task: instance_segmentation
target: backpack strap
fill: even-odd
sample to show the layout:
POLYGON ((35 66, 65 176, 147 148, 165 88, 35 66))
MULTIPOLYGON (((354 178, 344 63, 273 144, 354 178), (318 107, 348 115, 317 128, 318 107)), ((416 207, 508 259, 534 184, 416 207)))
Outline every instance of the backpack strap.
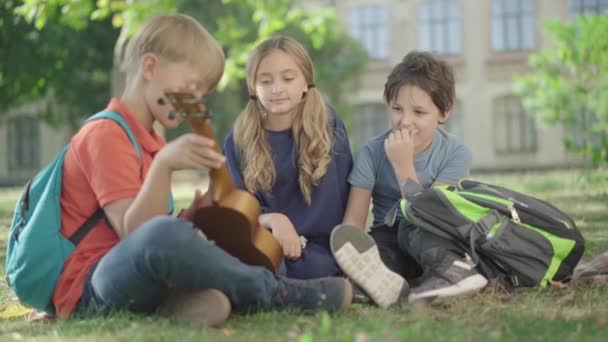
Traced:
POLYGON ((102 218, 106 218, 104 210, 100 207, 94 214, 87 219, 83 225, 79 227, 79 228, 69 239, 76 247, 79 243, 92 229, 102 218))
POLYGON ((103 119, 109 119, 119 124, 123 129, 127 135, 132 144, 139 159, 140 165, 140 175, 143 171, 143 158, 141 149, 139 143, 135 137, 129 126, 122 116, 116 112, 107 110, 104 110, 92 116, 85 121, 85 123, 96 120, 103 119))
MULTIPOLYGON (((116 112, 107 110, 104 110, 92 116, 85 121, 87 122, 100 119, 109 119, 114 121, 118 123, 123 129, 129 138, 139 158, 140 164, 140 175, 143 179, 143 161, 142 152, 139 143, 135 137, 129 126, 122 116, 116 112)), ((169 214, 173 214, 174 210, 174 200, 173 195, 174 194, 170 193, 170 197, 168 211, 169 214)))
MULTIPOLYGON (((127 123, 122 116, 115 112, 114 111, 104 110, 88 118, 85 122, 85 124, 95 120, 104 119, 109 119, 119 124, 124 130, 132 144, 138 157, 140 165, 140 175, 143 175, 143 158, 141 149, 139 144, 133 133, 127 123)), ((74 245, 78 245, 79 242, 93 229, 100 219, 107 219, 103 208, 98 208, 78 229, 69 239, 74 245)))
MULTIPOLYGON (((116 112, 107 110, 104 110, 88 118, 85 122, 85 124, 92 121, 102 119, 109 119, 119 124, 124 130, 132 144, 139 159, 140 167, 140 174, 143 178, 143 157, 140 145, 124 118, 116 112)), ((103 208, 98 208, 69 239, 75 246, 93 229, 100 219, 107 219, 103 208)), ((170 192, 169 213, 173 213, 174 205, 173 195, 170 192)))

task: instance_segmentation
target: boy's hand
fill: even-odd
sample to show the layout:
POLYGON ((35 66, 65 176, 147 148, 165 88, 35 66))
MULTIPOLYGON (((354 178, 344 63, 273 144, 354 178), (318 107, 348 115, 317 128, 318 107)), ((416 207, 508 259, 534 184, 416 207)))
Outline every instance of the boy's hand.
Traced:
POLYGON ((284 256, 288 259, 295 260, 301 257, 302 249, 301 240, 292 223, 287 216, 279 213, 272 213, 260 215, 259 221, 261 225, 272 229, 273 236, 277 239, 283 250, 284 256))
POLYGON ((413 172, 415 177, 414 159, 415 143, 415 135, 417 130, 410 132, 406 129, 402 129, 400 130, 391 132, 384 143, 384 147, 387 157, 391 163, 398 179, 401 182, 405 180, 413 172))
POLYGON ((181 136, 167 144, 164 148, 161 149, 156 157, 162 165, 167 167, 171 171, 186 169, 194 169, 203 171, 207 171, 221 167, 225 161, 225 157, 219 153, 214 149, 215 143, 213 140, 193 133, 189 133, 181 136))
POLYGON ((408 163, 413 165, 414 155, 414 148, 415 142, 413 137, 415 132, 410 133, 407 129, 403 129, 391 132, 385 141, 384 145, 385 151, 389 160, 393 166, 402 166, 408 164, 408 163))
POLYGON ((192 221, 197 210, 205 205, 208 201, 207 197, 209 197, 210 192, 208 192, 203 196, 202 192, 196 188, 194 197, 191 203, 188 208, 183 209, 178 215, 178 217, 185 220, 192 221))

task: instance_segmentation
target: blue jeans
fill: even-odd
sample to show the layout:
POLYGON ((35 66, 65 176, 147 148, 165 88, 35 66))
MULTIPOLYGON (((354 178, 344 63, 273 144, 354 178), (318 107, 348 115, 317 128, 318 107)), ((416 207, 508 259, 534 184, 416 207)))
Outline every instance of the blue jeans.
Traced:
POLYGON ((220 290, 229 298, 234 310, 243 312, 258 309, 268 308, 280 303, 278 282, 273 273, 263 267, 246 265, 217 246, 212 241, 206 240, 190 222, 169 216, 164 216, 151 219, 142 225, 108 252, 91 271, 84 285, 84 292, 75 311, 77 315, 89 310, 100 312, 108 312, 112 310, 128 310, 141 313, 153 313, 167 298, 170 288, 177 288, 187 290, 199 290, 213 288, 220 290))

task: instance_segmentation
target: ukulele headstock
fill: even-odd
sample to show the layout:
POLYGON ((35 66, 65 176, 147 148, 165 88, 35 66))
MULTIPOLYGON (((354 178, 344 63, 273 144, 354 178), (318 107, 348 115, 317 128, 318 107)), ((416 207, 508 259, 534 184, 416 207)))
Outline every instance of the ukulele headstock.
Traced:
POLYGON ((182 117, 189 121, 196 119, 206 119, 211 117, 211 114, 207 107, 203 102, 202 98, 196 97, 193 93, 185 91, 165 91, 165 97, 175 110, 174 115, 182 117))

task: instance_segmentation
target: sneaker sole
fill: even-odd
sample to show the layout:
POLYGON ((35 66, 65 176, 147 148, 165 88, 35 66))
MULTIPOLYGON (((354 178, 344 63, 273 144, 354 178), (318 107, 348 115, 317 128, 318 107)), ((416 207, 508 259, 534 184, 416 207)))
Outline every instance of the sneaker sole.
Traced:
POLYGON ((381 260, 375 241, 367 234, 356 227, 351 225, 338 225, 333 230, 330 237, 330 244, 332 252, 342 270, 365 291, 376 304, 383 308, 386 308, 398 302, 404 292, 409 290, 408 284, 403 277, 387 268, 381 260))
POLYGON ((407 301, 411 304, 420 300, 427 299, 434 303, 443 298, 458 296, 473 295, 487 285, 488 282, 486 278, 479 274, 477 274, 466 278, 455 284, 449 287, 429 291, 419 294, 410 294, 407 301))
POLYGON ((224 293, 216 289, 209 289, 197 291, 187 291, 174 289, 161 309, 164 314, 170 315, 179 321, 198 326, 204 326, 217 327, 227 320, 231 311, 231 305, 229 300, 224 293))

